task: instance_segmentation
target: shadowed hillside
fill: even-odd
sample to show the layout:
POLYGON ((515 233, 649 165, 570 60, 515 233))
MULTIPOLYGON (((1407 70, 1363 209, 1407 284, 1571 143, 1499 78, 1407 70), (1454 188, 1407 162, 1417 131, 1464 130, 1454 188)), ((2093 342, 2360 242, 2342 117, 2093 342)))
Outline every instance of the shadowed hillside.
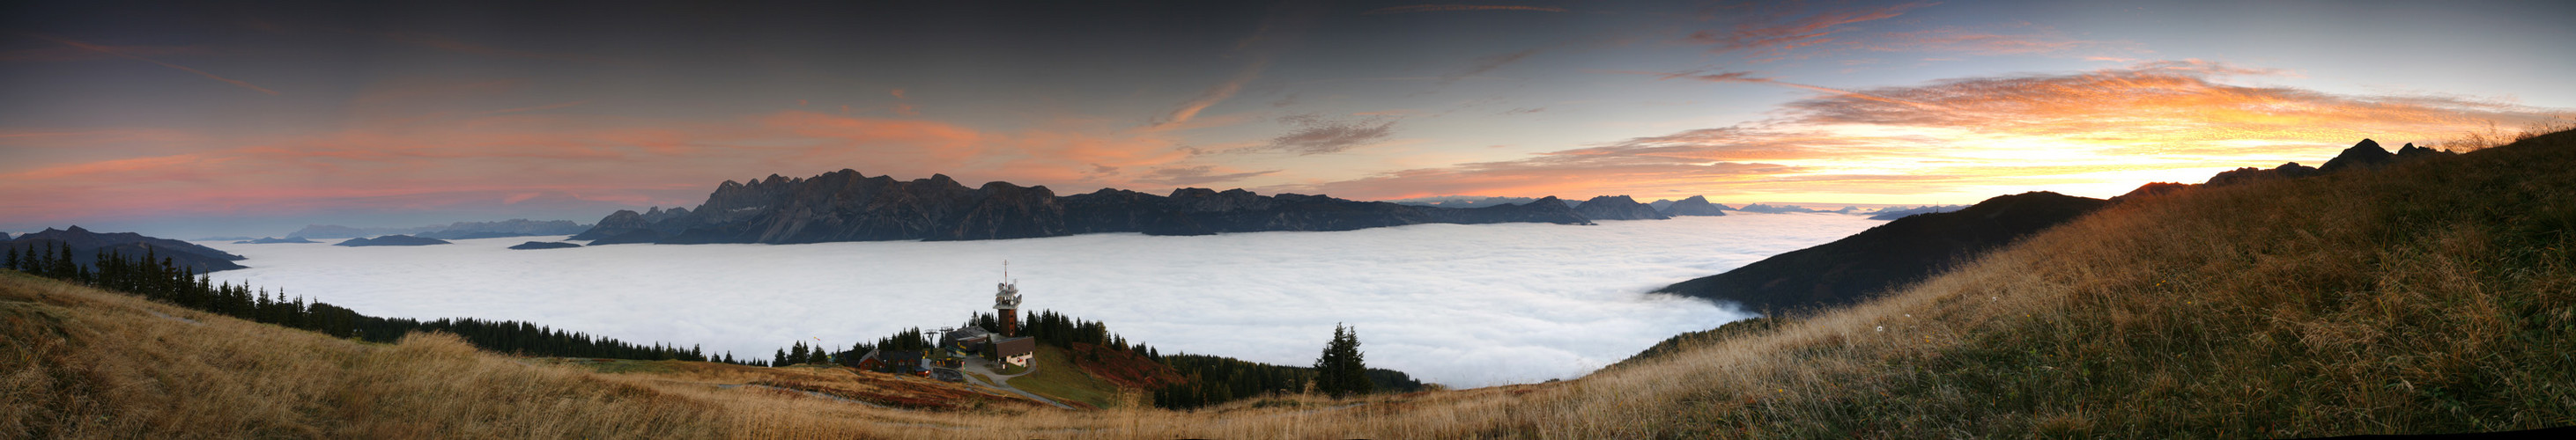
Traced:
POLYGON ((1731 303, 1747 311, 1768 312, 1848 305, 1909 282, 1918 281, 1953 263, 2083 215, 2109 204, 2102 200, 2040 192, 1995 197, 1958 211, 1907 216, 1833 242, 1781 254, 1720 274, 1677 283, 1655 291, 1731 303))
POLYGON ((364 345, 198 313, 14 274, 0 277, 0 331, 7 331, 0 432, 47 437, 98 437, 180 432, 215 436, 335 437, 476 436, 520 437, 1361 438, 1551 437, 1560 438, 1812 438, 1957 436, 2200 437, 2234 438, 2500 431, 2576 423, 2576 264, 2576 133, 2559 133, 2493 149, 2310 178, 2280 179, 2141 196, 2025 238, 1885 296, 1773 324, 1680 339, 1647 358, 1574 381, 1338 399, 1276 394, 1182 413, 1128 405, 1097 411, 1003 408, 938 412, 882 408, 791 393, 723 388, 652 372, 603 374, 474 352, 452 338, 416 337, 391 346, 364 345))

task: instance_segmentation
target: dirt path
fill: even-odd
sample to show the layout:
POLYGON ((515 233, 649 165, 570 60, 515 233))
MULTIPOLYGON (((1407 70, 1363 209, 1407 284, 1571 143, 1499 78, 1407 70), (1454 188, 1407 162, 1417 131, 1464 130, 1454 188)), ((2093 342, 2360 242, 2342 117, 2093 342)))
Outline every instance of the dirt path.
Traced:
POLYGON ((899 409, 873 403, 816 392, 764 385, 750 384, 711 384, 721 389, 728 389, 738 387, 755 387, 800 393, 815 397, 844 402, 864 405, 877 408, 892 409, 899 409))
POLYGON ((1001 375, 988 368, 986 362, 978 361, 962 365, 961 372, 979 373, 963 375, 968 381, 994 388, 1012 392, 1038 401, 1066 409, 1078 409, 1029 392, 1023 391, 1007 385, 1008 379, 1033 373, 1037 367, 1032 364, 1028 370, 1016 375, 1001 375), (979 375, 993 377, 997 383, 984 381, 979 375))

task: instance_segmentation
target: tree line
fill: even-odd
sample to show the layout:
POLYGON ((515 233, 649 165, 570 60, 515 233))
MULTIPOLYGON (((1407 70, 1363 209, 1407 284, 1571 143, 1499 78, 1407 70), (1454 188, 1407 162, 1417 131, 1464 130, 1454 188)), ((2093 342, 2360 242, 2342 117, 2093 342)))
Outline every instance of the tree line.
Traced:
MULTIPOLYGON (((0 267, 87 286, 136 294, 151 300, 220 315, 372 342, 391 343, 414 331, 439 331, 458 335, 480 349, 515 355, 717 362, 755 366, 778 366, 807 363, 834 363, 856 367, 860 356, 875 350, 926 351, 935 345, 919 327, 906 329, 876 340, 859 342, 837 356, 820 344, 796 343, 767 359, 735 357, 730 353, 708 355, 697 346, 683 347, 662 343, 638 344, 525 322, 454 318, 431 320, 374 317, 326 303, 243 284, 218 283, 147 248, 145 255, 131 256, 100 249, 93 265, 77 264, 69 247, 44 242, 9 247, 0 253, 0 267)), ((1018 332, 1041 344, 1068 349, 1079 343, 1125 350, 1176 369, 1187 381, 1153 391, 1155 406, 1178 409, 1193 408, 1268 394, 1313 391, 1342 395, 1371 392, 1411 392, 1424 385, 1399 371, 1365 368, 1358 356, 1356 333, 1337 326, 1335 337, 1313 368, 1264 364, 1216 356, 1177 354, 1167 357, 1154 348, 1113 333, 1105 323, 1046 310, 1028 313, 1018 332), (1356 380, 1349 377, 1354 369, 1361 372, 1356 380), (1328 376, 1316 373, 1320 370, 1338 372, 1328 376)), ((965 324, 998 330, 998 314, 974 313, 965 324)))
POLYGON ((413 331, 440 331, 458 335, 482 350, 531 356, 707 361, 746 364, 727 353, 710 356, 695 346, 685 348, 666 344, 637 344, 524 322, 450 318, 428 321, 370 316, 345 308, 248 285, 212 282, 211 277, 180 265, 147 247, 144 255, 130 256, 111 250, 98 250, 93 265, 76 264, 71 248, 46 242, 27 246, 10 246, 0 258, 0 267, 95 288, 132 293, 151 300, 220 315, 371 342, 390 343, 413 331))
POLYGON ((1399 371, 1365 367, 1355 330, 1337 325, 1334 335, 1312 367, 1287 366, 1252 362, 1226 357, 1185 354, 1175 354, 1162 359, 1163 363, 1177 369, 1188 381, 1155 390, 1152 396, 1156 406, 1169 409, 1191 409, 1272 394, 1291 394, 1311 391, 1340 397, 1377 392, 1409 392, 1422 390, 1426 385, 1399 371))

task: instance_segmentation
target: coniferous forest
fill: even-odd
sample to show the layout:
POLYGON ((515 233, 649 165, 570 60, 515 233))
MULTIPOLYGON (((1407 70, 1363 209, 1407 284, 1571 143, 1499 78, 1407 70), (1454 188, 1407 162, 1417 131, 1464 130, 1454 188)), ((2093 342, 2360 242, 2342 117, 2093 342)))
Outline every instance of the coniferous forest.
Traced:
MULTIPOLYGON (((1175 369, 1186 381, 1150 391, 1154 406, 1175 409, 1197 408, 1270 394, 1305 393, 1308 382, 1317 382, 1315 391, 1345 395, 1375 392, 1409 392, 1423 390, 1426 385, 1400 371, 1364 367, 1359 361, 1358 341, 1355 332, 1337 327, 1335 339, 1325 348, 1334 376, 1321 382, 1316 368, 1267 364, 1219 356, 1180 354, 1166 355, 1144 343, 1132 343, 1109 329, 1105 322, 1088 320, 1049 310, 1027 312, 1020 321, 1016 336, 1032 337, 1041 345, 1070 350, 1078 343, 1123 350, 1175 369)), ((844 355, 833 358, 841 364, 856 367, 859 356, 877 348, 892 351, 921 351, 935 344, 920 328, 910 328, 870 343, 857 343, 844 355)), ((820 346, 810 346, 800 341, 778 351, 775 359, 793 363, 824 363, 820 346)), ((998 314, 978 312, 961 324, 996 331, 1000 330, 998 314)))

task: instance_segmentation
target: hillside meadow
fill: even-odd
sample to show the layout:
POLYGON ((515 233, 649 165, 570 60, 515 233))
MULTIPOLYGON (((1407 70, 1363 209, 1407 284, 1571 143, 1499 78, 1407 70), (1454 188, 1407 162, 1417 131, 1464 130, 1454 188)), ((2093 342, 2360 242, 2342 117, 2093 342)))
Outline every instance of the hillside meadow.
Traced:
POLYGON ((2576 277, 2576 133, 2562 132, 2461 155, 2406 163, 2388 169, 2179 192, 2115 205, 1858 306, 1785 317, 1779 324, 1675 348, 1668 354, 1568 381, 1333 400, 1309 396, 1258 398, 1187 413, 1126 404, 1082 412, 1008 403, 952 410, 895 410, 764 388, 711 386, 767 373, 699 370, 608 372, 478 352, 451 336, 418 335, 390 345, 369 345, 220 317, 15 273, 0 276, 0 367, 0 432, 36 437, 239 437, 1096 438, 1476 438, 1797 438, 1971 436, 2268 437, 2500 431, 2576 424, 2576 277))

